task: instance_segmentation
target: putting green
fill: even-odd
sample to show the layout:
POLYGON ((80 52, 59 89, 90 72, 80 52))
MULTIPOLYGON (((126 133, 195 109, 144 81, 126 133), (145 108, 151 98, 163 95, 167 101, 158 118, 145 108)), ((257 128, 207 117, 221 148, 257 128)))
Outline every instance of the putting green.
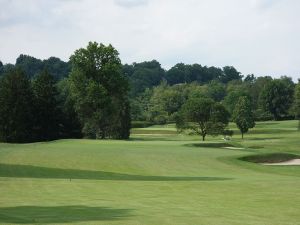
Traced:
POLYGON ((245 156, 275 153, 288 153, 300 156, 300 134, 296 131, 297 121, 285 121, 283 122, 262 122, 242 140, 237 131, 231 142, 223 142, 220 137, 208 137, 207 142, 201 143, 200 137, 180 135, 176 134, 174 126, 157 126, 146 129, 134 129, 132 137, 130 141, 90 140, 62 140, 45 143, 23 144, 0 144, 0 224, 135 224, 173 224, 234 225, 300 225, 300 166, 266 166, 238 159, 245 156))

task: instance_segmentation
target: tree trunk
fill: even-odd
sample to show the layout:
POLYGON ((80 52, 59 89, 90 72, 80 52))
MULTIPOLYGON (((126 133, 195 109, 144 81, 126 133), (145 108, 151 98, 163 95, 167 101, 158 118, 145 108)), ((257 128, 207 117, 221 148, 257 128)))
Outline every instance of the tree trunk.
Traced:
POLYGON ((206 137, 205 133, 203 136, 202 134, 202 141, 205 141, 205 135, 206 137))
POLYGON ((274 116, 274 119, 275 121, 279 121, 280 120, 280 116, 275 112, 273 116, 274 116))
POLYGON ((242 140, 244 137, 244 133, 242 131, 242 140))

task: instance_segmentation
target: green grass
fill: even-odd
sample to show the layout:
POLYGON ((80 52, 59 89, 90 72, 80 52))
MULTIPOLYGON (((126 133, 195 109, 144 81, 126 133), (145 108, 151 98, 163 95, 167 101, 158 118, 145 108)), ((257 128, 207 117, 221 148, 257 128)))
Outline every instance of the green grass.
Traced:
POLYGON ((0 224, 123 224, 127 225, 156 224, 251 225, 300 225, 300 166, 267 166, 239 159, 245 157, 261 158, 267 156, 300 156, 300 133, 296 131, 297 121, 285 121, 283 122, 262 122, 242 140, 234 125, 230 125, 236 131, 231 142, 223 142, 220 137, 208 137, 206 142, 202 143, 199 136, 176 135, 174 125, 134 129, 132 137, 129 141, 63 140, 45 143, 23 144, 0 144, 0 224), (233 150, 224 147, 240 147, 245 149, 233 150))

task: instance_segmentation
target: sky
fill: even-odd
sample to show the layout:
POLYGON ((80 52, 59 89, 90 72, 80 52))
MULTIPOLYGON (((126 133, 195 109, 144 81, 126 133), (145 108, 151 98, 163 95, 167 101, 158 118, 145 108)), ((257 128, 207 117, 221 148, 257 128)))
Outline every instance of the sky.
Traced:
POLYGON ((257 76, 268 76, 278 77, 285 75, 292 77, 296 81, 300 76, 300 0, 294 0, 0 0, 0 60, 4 63, 15 63, 16 58, 21 54, 25 54, 44 59, 54 56, 67 60, 76 49, 87 46, 89 41, 94 41, 106 44, 111 44, 119 51, 122 62, 127 63, 146 61, 156 59, 167 69, 180 62, 188 64, 198 63, 202 65, 222 67, 228 65, 233 66, 245 75, 253 73, 257 76))

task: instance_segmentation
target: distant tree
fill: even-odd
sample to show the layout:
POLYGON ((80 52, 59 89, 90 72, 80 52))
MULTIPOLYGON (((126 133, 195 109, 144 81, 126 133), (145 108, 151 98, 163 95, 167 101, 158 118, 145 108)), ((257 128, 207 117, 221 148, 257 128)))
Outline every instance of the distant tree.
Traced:
POLYGON ((147 120, 156 124, 165 124, 168 120, 168 113, 165 106, 166 104, 166 99, 164 98, 166 90, 170 89, 168 85, 164 82, 158 86, 153 88, 152 91, 151 96, 149 100, 147 110, 146 112, 147 116, 147 120))
POLYGON ((258 110, 258 117, 259 117, 263 114, 265 114, 265 112, 261 112, 263 111, 258 108, 261 108, 259 104, 259 97, 261 92, 267 84, 271 82, 273 80, 272 77, 268 76, 264 76, 266 77, 258 77, 253 81, 246 81, 246 79, 245 78, 245 85, 244 90, 248 90, 249 95, 250 94, 252 102, 253 110, 258 110))
POLYGON ((161 67, 160 63, 155 60, 151 60, 153 61, 149 61, 138 63, 134 63, 131 65, 127 65, 127 64, 122 67, 122 71, 124 75, 128 78, 130 86, 130 96, 132 97, 136 97, 140 94, 146 90, 146 88, 151 88, 160 84, 163 79, 165 72, 161 67))
POLYGON ((207 93, 208 97, 214 99, 214 100, 219 102, 224 99, 224 98, 226 95, 226 90, 223 84, 215 80, 212 80, 207 86, 207 93))
POLYGON ((38 59, 28 55, 24 55, 22 53, 16 60, 16 64, 14 65, 22 69, 29 78, 32 78, 39 74, 43 69, 43 64, 42 60, 38 59))
POLYGON ((223 73, 221 77, 220 76, 220 81, 224 83, 228 83, 229 81, 236 80, 241 80, 243 76, 242 76, 240 72, 239 72, 232 66, 227 66, 223 67, 223 73))
POLYGON ((203 67, 203 68, 205 72, 205 74, 204 72, 206 79, 202 82, 205 83, 206 83, 212 80, 216 80, 221 78, 223 75, 223 70, 221 68, 215 67, 211 66, 213 67, 205 67, 207 66, 203 67))
POLYGON ((69 72, 70 74, 71 67, 70 63, 65 62, 56 57, 51 57, 43 61, 43 68, 47 70, 55 79, 56 80, 60 80, 68 76, 69 72))
POLYGON ((20 143, 29 142, 33 140, 32 132, 33 124, 33 95, 30 82, 26 76, 21 70, 17 69, 9 72, 4 76, 0 80, 0 122, 0 137, 1 141, 6 142, 11 142, 20 143))
POLYGON ((232 115, 236 105, 239 100, 240 97, 244 96, 248 98, 251 102, 251 98, 249 92, 246 90, 238 88, 235 88, 228 92, 226 97, 225 98, 223 102, 225 106, 231 115, 232 115))
POLYGON ((12 64, 6 64, 4 65, 3 66, 3 70, 2 75, 4 75, 4 74, 12 72, 14 69, 15 71, 15 66, 12 64))
POLYGON ((60 80, 64 78, 65 77, 67 77, 71 69, 70 63, 67 63, 55 57, 51 57, 45 60, 38 59, 34 57, 28 55, 24 55, 22 54, 16 59, 16 63, 15 66, 21 68, 30 79, 34 78, 39 74, 45 69, 53 76, 54 76, 55 80, 60 80))
POLYGON ((162 82, 159 86, 153 88, 151 98, 149 99, 147 111, 148 119, 150 121, 157 124, 163 124, 169 121, 174 121, 174 114, 179 111, 179 110, 186 100, 187 95, 186 97, 185 95, 182 91, 182 89, 175 85, 176 86, 169 86, 166 82, 162 82))
POLYGON ((255 123, 253 113, 251 107, 251 103, 247 97, 243 96, 241 97, 240 97, 237 103, 233 112, 233 121, 235 122, 241 133, 243 138, 245 133, 247 133, 249 129, 254 127, 255 125, 255 123))
POLYGON ((4 67, 2 62, 0 60, 0 77, 2 75, 4 71, 4 67))
POLYGON ((190 83, 196 81, 198 81, 200 83, 204 82, 202 80, 206 78, 203 75, 203 67, 201 65, 197 64, 192 64, 194 65, 186 65, 187 74, 186 72, 185 77, 185 83, 190 83))
POLYGON ((35 129, 36 136, 38 140, 53 140, 59 138, 59 126, 61 111, 59 110, 58 97, 58 93, 57 89, 55 85, 55 81, 53 76, 49 74, 47 70, 45 70, 38 75, 37 75, 33 82, 33 91, 35 99, 34 104, 35 102, 35 118, 36 122, 35 129))
POLYGON ((246 76, 244 80, 245 82, 250 83, 255 83, 255 82, 257 78, 253 75, 255 74, 250 74, 246 76))
POLYGON ((130 100, 131 116, 132 120, 137 121, 144 121, 148 119, 149 117, 148 115, 150 99, 151 98, 153 93, 153 89, 151 89, 147 88, 145 91, 135 98, 131 98, 130 100))
POLYGON ((286 79, 276 79, 272 81, 268 83, 267 83, 261 92, 260 97, 260 104, 262 108, 266 111, 271 113, 273 116, 274 120, 279 120, 282 116, 287 115, 288 111, 292 105, 293 99, 294 90, 293 83, 286 79))
POLYGON ((212 99, 204 98, 191 98, 184 104, 177 117, 176 122, 176 126, 179 131, 187 130, 191 130, 195 133, 202 136, 202 140, 205 140, 206 135, 214 135, 223 134, 224 131, 229 121, 229 114, 225 108, 219 103, 215 103, 212 99))
POLYGON ((223 73, 222 69, 214 67, 205 67, 207 66, 202 67, 201 65, 197 64, 189 65, 182 63, 178 63, 166 72, 166 79, 170 85, 197 82, 203 84, 207 83, 215 79, 217 79, 223 75, 223 73))
POLYGON ((178 89, 175 87, 171 87, 167 89, 166 89, 164 93, 163 94, 162 99, 164 103, 164 110, 167 112, 168 116, 168 121, 174 121, 174 114, 176 114, 180 109, 187 99, 187 96, 178 89))
POLYGON ((188 71, 186 65, 182 63, 179 63, 177 64, 167 71, 166 76, 166 78, 169 84, 172 85, 181 83, 185 83, 186 82, 186 78, 188 75, 188 71))
POLYGON ((85 136, 89 138, 129 138, 129 115, 127 115, 129 111, 129 106, 127 97, 128 91, 128 82, 121 72, 121 62, 118 56, 117 50, 110 45, 106 46, 95 42, 90 42, 87 47, 76 50, 70 59, 72 64, 72 71, 70 75, 70 85, 71 95, 73 99, 75 109, 82 124, 82 131, 85 136), (124 116, 127 118, 120 118, 124 116))

